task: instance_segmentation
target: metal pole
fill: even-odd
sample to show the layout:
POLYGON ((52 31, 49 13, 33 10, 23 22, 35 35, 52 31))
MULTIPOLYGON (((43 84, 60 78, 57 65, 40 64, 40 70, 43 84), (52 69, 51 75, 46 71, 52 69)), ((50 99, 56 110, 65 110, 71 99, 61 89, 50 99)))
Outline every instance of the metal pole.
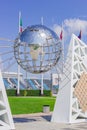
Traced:
MULTIPOLYGON (((43 72, 41 75, 41 95, 43 95, 43 72)), ((43 26, 43 17, 41 17, 41 23, 43 26)), ((42 48, 42 54, 43 52, 43 46, 42 48)))
MULTIPOLYGON (((63 74, 64 62, 64 38, 63 36, 62 43, 62 72, 63 74)), ((62 31, 63 29, 63 22, 62 24, 62 31)))
POLYGON ((27 76, 28 78, 27 73, 27 69, 26 71, 26 87, 28 90, 28 79, 27 76))
MULTIPOLYGON (((20 65, 18 65, 18 82, 17 91, 17 95, 20 95, 20 65)), ((21 12, 19 12, 19 33, 21 33, 20 30, 20 22, 21 16, 21 12)))
POLYGON ((17 91, 17 95, 20 95, 20 65, 18 65, 18 82, 17 91))
POLYGON ((43 72, 41 75, 41 95, 43 95, 43 72))
POLYGON ((43 15, 41 18, 41 23, 43 26, 43 15))

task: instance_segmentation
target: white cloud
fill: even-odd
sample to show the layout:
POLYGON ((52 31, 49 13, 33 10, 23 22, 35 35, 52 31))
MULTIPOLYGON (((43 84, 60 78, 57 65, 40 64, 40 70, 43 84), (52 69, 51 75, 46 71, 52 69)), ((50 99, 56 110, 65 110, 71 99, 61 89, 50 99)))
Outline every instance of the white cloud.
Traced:
MULTIPOLYGON (((78 19, 74 18, 75 19, 65 19, 63 22, 63 32, 64 40, 65 40, 69 37, 70 37, 72 33, 79 35, 80 30, 82 30, 82 35, 87 35, 87 21, 85 20, 78 19)), ((60 35, 61 29, 62 27, 59 25, 55 24, 53 27, 54 31, 59 35, 60 35)))
POLYGON ((65 19, 62 24, 62 27, 60 25, 56 24, 53 26, 53 30, 57 33, 58 37, 59 35, 60 37, 61 29, 63 30, 63 36, 64 50, 65 56, 67 53, 68 45, 69 45, 72 33, 73 33, 78 36, 80 32, 81 29, 82 33, 82 39, 86 44, 87 42, 87 21, 85 20, 78 19, 74 18, 75 19, 65 19))
POLYGON ((81 29, 84 34, 87 33, 86 29, 87 31, 87 21, 78 19, 67 19, 65 20, 64 21, 64 27, 68 29, 66 30, 70 33, 71 32, 72 33, 73 32, 77 32, 81 29))

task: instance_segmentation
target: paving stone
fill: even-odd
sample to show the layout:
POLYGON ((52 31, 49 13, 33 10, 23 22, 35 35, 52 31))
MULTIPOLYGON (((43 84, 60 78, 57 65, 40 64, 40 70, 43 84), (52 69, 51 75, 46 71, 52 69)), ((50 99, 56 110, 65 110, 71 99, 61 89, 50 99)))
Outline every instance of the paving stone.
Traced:
POLYGON ((52 113, 45 114, 43 113, 38 113, 36 114, 30 114, 20 115, 16 115, 15 114, 14 119, 16 130, 87 130, 87 122, 85 123, 71 124, 55 123, 54 123, 50 121, 51 119, 51 117, 52 113))

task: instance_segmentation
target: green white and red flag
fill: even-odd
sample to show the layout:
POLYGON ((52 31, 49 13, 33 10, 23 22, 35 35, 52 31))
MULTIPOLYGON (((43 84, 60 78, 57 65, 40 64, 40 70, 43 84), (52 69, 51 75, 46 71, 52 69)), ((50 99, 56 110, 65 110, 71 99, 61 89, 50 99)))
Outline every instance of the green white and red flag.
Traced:
POLYGON ((19 12, 19 33, 22 33, 23 30, 22 25, 22 21, 21 12, 19 12))

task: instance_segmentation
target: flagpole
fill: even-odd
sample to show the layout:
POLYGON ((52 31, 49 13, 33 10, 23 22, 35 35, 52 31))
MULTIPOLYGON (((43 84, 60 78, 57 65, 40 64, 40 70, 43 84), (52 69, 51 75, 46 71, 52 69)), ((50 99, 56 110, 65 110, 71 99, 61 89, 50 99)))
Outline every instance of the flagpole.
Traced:
POLYGON ((18 84, 17 91, 17 95, 20 95, 20 65, 18 65, 18 84))
POLYGON ((43 26, 43 15, 41 18, 41 23, 43 26))
MULTIPOLYGON (((43 73, 41 74, 41 95, 43 95, 43 73)), ((41 17, 41 23, 43 25, 43 17, 41 17)), ((43 50, 42 50, 43 51, 43 50)), ((43 53, 43 52, 42 53, 43 53)))
MULTIPOLYGON (((64 62, 64 37, 62 37, 62 72, 63 74, 64 62)), ((63 30, 63 22, 62 24, 62 32, 63 30)))
MULTIPOLYGON (((20 95, 20 65, 18 63, 18 84, 17 91, 17 95, 20 95)), ((20 22, 21 16, 21 12, 19 12, 19 34, 20 32, 20 22)))

